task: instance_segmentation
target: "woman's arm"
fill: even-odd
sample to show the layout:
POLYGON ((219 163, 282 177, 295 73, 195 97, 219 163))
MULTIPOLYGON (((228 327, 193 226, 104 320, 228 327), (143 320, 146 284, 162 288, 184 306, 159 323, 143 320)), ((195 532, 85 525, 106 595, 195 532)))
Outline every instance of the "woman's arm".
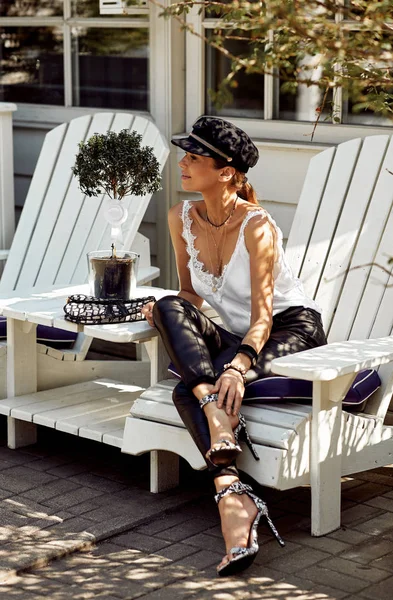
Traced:
POLYGON ((250 328, 243 339, 243 343, 250 345, 259 353, 268 339, 270 334, 272 323, 274 280, 273 274, 276 250, 276 233, 269 220, 261 215, 251 218, 245 230, 245 242, 250 258, 251 300, 251 313, 250 328))
POLYGON ((183 207, 183 203, 179 203, 170 209, 168 215, 168 221, 170 233, 175 255, 180 288, 179 296, 184 298, 192 303, 198 308, 202 307, 203 300, 195 292, 192 285, 190 273, 188 266, 189 256, 186 249, 186 243, 182 235, 183 227, 183 223, 181 218, 181 214, 183 207))

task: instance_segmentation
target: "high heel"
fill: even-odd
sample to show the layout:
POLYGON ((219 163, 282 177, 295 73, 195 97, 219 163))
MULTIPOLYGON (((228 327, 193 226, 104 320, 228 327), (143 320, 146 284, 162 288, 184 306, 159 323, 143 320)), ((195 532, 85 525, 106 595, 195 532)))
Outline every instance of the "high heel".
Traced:
POLYGON ((285 546, 284 542, 274 525, 270 517, 266 503, 253 493, 251 486, 244 484, 240 481, 236 481, 216 494, 214 498, 218 505, 221 499, 229 494, 236 494, 240 495, 245 494, 253 501, 259 511, 251 525, 247 547, 234 547, 229 550, 228 554, 232 555, 232 558, 220 568, 216 570, 220 576, 228 576, 242 571, 249 567, 253 562, 259 550, 258 537, 257 530, 261 516, 265 517, 270 528, 280 546, 285 546))
MULTIPOLYGON (((214 446, 209 449, 205 456, 214 466, 227 466, 231 464, 242 451, 235 436, 236 444, 227 439, 220 439, 215 442, 214 446)), ((213 402, 217 402, 218 398, 218 394, 214 393, 215 394, 208 394, 198 401, 201 409, 207 404, 213 402)))
POLYGON ((252 442, 247 429, 246 421, 242 413, 238 413, 239 423, 233 431, 234 436, 236 444, 239 444, 239 440, 243 438, 243 439, 249 448, 255 460, 260 460, 259 456, 253 443, 252 442))

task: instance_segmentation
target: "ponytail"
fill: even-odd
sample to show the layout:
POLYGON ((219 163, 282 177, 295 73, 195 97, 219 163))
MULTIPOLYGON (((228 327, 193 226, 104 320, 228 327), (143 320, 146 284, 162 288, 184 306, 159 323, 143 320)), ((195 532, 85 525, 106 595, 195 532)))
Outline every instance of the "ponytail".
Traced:
MULTIPOLYGON (((237 170, 230 181, 230 186, 234 187, 237 191, 237 195, 242 199, 252 204, 259 206, 257 195, 253 187, 249 182, 245 174, 237 170)), ((227 162, 220 159, 214 159, 214 164, 216 169, 221 169, 228 166, 227 162)))
POLYGON ((246 177, 244 175, 243 180, 243 181, 240 188, 237 193, 239 197, 248 202, 252 204, 259 205, 259 204, 256 193, 253 187, 248 181, 246 177))
POLYGON ((259 205, 256 193, 252 185, 249 183, 247 178, 244 173, 236 170, 236 171, 231 180, 230 185, 236 188, 238 196, 242 199, 252 204, 259 205))

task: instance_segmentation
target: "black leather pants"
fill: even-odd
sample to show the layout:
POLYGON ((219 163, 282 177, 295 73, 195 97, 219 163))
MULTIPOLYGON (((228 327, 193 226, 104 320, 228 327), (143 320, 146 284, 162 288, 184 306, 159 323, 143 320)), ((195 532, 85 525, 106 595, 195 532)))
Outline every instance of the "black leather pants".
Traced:
MULTIPOLYGON (((226 330, 212 321, 188 301, 178 296, 166 296, 155 303, 153 310, 153 318, 167 351, 182 379, 173 392, 173 401, 187 429, 204 457, 211 445, 207 419, 191 389, 201 382, 215 383, 224 364, 231 361, 236 354, 243 338, 226 330)), ((300 307, 292 307, 273 317, 273 322, 270 337, 259 354, 256 366, 246 374, 249 382, 271 375, 271 361, 275 358, 326 344, 326 339, 320 315, 316 310, 300 307)), ((213 477, 226 473, 228 469, 217 467, 207 460, 207 466, 213 477)))

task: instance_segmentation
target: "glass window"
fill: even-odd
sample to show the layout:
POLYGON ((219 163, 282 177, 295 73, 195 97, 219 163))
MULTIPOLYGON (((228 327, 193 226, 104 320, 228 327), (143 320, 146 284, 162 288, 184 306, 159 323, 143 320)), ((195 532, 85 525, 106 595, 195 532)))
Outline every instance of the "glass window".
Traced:
POLYGON ((95 18, 100 16, 99 5, 99 0, 72 0, 72 9, 71 7, 73 17, 79 17, 86 18, 93 17, 95 18))
MULTIPOLYGON (((360 77, 363 83, 369 77, 369 82, 362 85, 358 82, 354 82, 351 87, 343 92, 343 105, 342 110, 344 123, 367 125, 391 125, 391 119, 392 115, 385 110, 385 114, 379 110, 383 98, 389 104, 391 109, 393 109, 393 87, 383 89, 379 86, 372 83, 376 80, 378 82, 388 78, 389 86, 393 72, 391 68, 392 64, 391 58, 393 50, 393 36, 389 34, 382 35, 378 34, 372 35, 370 31, 370 44, 373 43, 375 50, 374 57, 371 57, 368 62, 364 61, 363 68, 360 77)), ((361 38, 357 40, 357 32, 350 34, 355 45, 361 46, 361 38)))
MULTIPOLYGON (((213 2, 211 6, 206 6, 203 11, 205 19, 217 19, 221 17, 226 14, 227 14, 227 10, 224 10, 224 5, 229 4, 229 9, 233 11, 236 7, 233 2, 233 0, 220 0, 220 2, 215 3, 213 2)), ((259 4, 261 0, 250 0, 250 4, 259 4)))
MULTIPOLYGON (((317 85, 309 85, 303 84, 295 85, 292 83, 276 79, 275 84, 275 93, 274 97, 275 103, 274 118, 285 120, 314 122, 321 110, 323 120, 331 120, 332 111, 333 111, 332 101, 333 95, 330 89, 323 103, 325 91, 317 85)), ((319 60, 318 56, 307 56, 300 63, 294 63, 294 68, 287 73, 289 80, 293 77, 293 72, 301 70, 304 79, 311 80, 317 82, 320 78, 322 74, 322 68, 319 64, 319 60)))
MULTIPOLYGON (((274 117, 283 120, 299 121, 314 122, 320 113, 324 94, 324 91, 315 86, 298 85, 293 91, 284 86, 280 91, 278 99, 278 110, 275 111, 274 117)), ((321 120, 326 121, 331 121, 334 113, 334 108, 332 105, 332 98, 333 94, 329 90, 322 112, 321 120)))
POLYGON ((61 28, 53 27, 10 27, 0 29, 0 100, 3 101, 61 105, 64 103, 63 37, 61 28))
MULTIPOLYGON (((233 99, 221 107, 216 106, 211 95, 211 90, 214 94, 218 90, 220 82, 227 76, 230 71, 230 60, 219 51, 210 46, 206 46, 206 92, 205 105, 207 114, 225 116, 236 116, 250 118, 263 118, 264 114, 264 76, 259 74, 245 74, 244 71, 240 72, 236 78, 235 87, 229 88, 233 99)), ((241 40, 227 40, 225 48, 234 55, 240 56, 249 51, 249 42, 241 40)), ((206 36, 210 37, 211 33, 208 31, 206 36)))
MULTIPOLYGON (((326 90, 322 87, 286 81, 285 74, 299 77, 299 70, 305 80, 311 79, 317 81, 321 79, 322 73, 318 56, 306 56, 299 62, 285 65, 286 73, 280 71, 277 75, 247 74, 240 70, 236 77, 235 87, 231 88, 233 98, 229 101, 215 105, 214 97, 222 82, 231 71, 230 61, 219 51, 207 44, 203 48, 205 52, 205 113, 240 118, 269 119, 303 122, 315 122, 318 117, 321 122, 349 123, 358 125, 391 126, 393 111, 393 84, 391 91, 376 88, 375 95, 384 95, 390 104, 383 113, 373 110, 371 101, 367 104, 365 87, 364 93, 356 95, 351 91, 329 89, 325 98, 326 90)), ((341 0, 341 2, 329 5, 326 18, 333 19, 339 24, 344 21, 345 32, 350 31, 356 41, 356 33, 362 23, 362 31, 367 23, 362 21, 368 3, 349 0, 341 0)), ((375 55, 381 63, 380 67, 386 75, 386 68, 390 68, 393 46, 392 37, 387 30, 383 32, 369 32, 370 36, 375 36, 375 55)), ((212 31, 219 31, 219 19, 223 16, 222 3, 200 14, 201 24, 207 39, 212 38, 212 31)), ((233 39, 229 36, 245 37, 245 30, 237 32, 229 28, 224 47, 234 55, 241 56, 250 56, 250 44, 245 40, 233 39)), ((279 28, 270 32, 273 39, 277 39, 280 34, 279 28)), ((198 94, 198 88, 189 83, 187 88, 198 94)), ((359 35, 358 43, 361 57, 363 39, 359 35)), ((192 23, 195 27, 195 13, 192 23)))
POLYGON ((364 13, 366 9, 366 5, 360 6, 358 5, 360 4, 351 0, 344 0, 344 5, 346 10, 344 11, 343 15, 346 20, 349 16, 351 20, 352 19, 356 16, 362 16, 364 13))
POLYGON ((138 12, 129 18, 123 14, 101 16, 99 10, 99 0, 0 0, 0 15, 8 18, 7 24, 0 31, 0 101, 9 101, 30 103, 130 109, 147 111, 149 107, 149 28, 149 17, 147 7, 134 9, 138 12), (27 17, 22 23, 16 22, 13 28, 13 19, 27 17), (72 21, 64 16, 71 10, 72 21), (54 18, 53 26, 48 18, 54 18))
POLYGON ((72 29, 73 101, 73 106, 81 106, 148 110, 149 106, 148 82, 149 62, 149 53, 148 49, 149 37, 148 29, 144 28, 125 29, 121 28, 80 28, 72 29))
MULTIPOLYGON (((365 93, 359 92, 352 94, 350 90, 344 93, 343 101, 342 122, 348 124, 386 126, 392 126, 392 119, 380 112, 375 112, 370 109, 369 105, 372 100, 373 95, 377 95, 381 90, 375 89, 368 90, 365 87, 364 92, 365 93), (366 93, 368 93, 368 98, 366 98, 366 93)), ((393 95, 390 103, 393 109, 393 95)), ((393 94, 393 88, 390 93, 393 94)))
POLYGON ((63 0, 0 0, 0 16, 5 17, 48 17, 63 16, 63 0))

